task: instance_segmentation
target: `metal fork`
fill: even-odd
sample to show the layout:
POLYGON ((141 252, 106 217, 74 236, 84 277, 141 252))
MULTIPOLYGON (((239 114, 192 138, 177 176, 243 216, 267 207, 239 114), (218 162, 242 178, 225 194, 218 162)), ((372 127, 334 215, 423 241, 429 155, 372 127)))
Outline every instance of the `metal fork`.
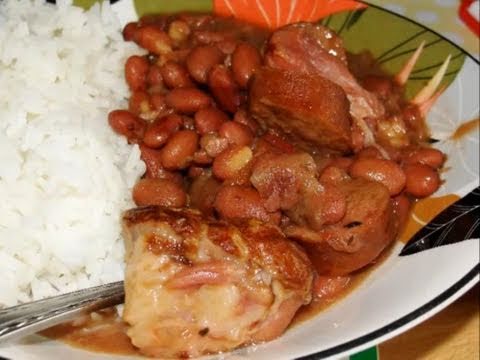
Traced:
POLYGON ((41 300, 23 304, 17 306, 6 308, 0 310, 0 344, 28 335, 35 333, 66 321, 72 320, 79 316, 88 314, 93 311, 120 304, 124 301, 124 282, 116 282, 85 289, 41 300))

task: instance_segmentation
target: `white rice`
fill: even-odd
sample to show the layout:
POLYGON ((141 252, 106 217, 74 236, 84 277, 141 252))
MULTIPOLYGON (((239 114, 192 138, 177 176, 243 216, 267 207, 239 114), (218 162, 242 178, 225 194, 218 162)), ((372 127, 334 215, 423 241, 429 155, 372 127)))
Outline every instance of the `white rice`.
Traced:
POLYGON ((0 2, 0 307, 8 306, 123 278, 123 242, 120 235, 120 217, 122 210, 131 206, 131 187, 145 169, 137 146, 130 146, 123 137, 117 136, 108 126, 107 115, 110 110, 124 107, 128 91, 123 78, 123 68, 126 58, 137 50, 135 46, 124 42, 121 37, 121 28, 107 0, 85 12, 64 1, 57 1, 57 6, 47 4, 43 1, 7 0, 0 2))

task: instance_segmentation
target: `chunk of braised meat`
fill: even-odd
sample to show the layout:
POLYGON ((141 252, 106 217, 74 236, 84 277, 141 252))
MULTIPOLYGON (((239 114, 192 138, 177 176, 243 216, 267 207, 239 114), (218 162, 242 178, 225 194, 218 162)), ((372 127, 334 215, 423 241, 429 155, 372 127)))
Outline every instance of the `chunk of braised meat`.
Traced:
POLYGON ((298 203, 303 195, 305 185, 309 182, 316 182, 315 176, 316 166, 311 157, 307 153, 287 154, 282 154, 266 153, 255 161, 250 180, 252 184, 259 192, 265 200, 265 206, 269 211, 284 210, 290 210, 298 203))
POLYGON ((346 206, 344 195, 337 190, 335 186, 328 184, 321 185, 317 178, 317 169, 314 159, 306 153, 282 154, 266 153, 257 159, 253 167, 250 179, 251 183, 265 200, 265 207, 270 211, 283 210, 293 222, 299 226, 305 226, 314 230, 321 230, 324 225, 335 223, 341 220, 345 214, 346 206))
POLYGON ((325 147, 348 153, 351 147, 351 122, 349 112, 349 104, 344 92, 340 87, 323 77, 312 74, 303 73, 296 71, 287 71, 264 67, 256 72, 250 90, 250 109, 252 114, 264 129, 271 128, 280 130, 295 141, 299 145, 306 149, 325 147))
POLYGON ((270 340, 282 334, 291 321, 299 307, 310 302, 313 271, 310 261, 300 247, 287 239, 277 227, 254 221, 235 227, 225 222, 206 219, 196 210, 174 210, 153 206, 128 210, 123 217, 126 252, 125 306, 123 318, 130 325, 127 333, 133 343, 145 355, 159 357, 192 357, 229 350, 245 344, 270 340))
POLYGON ((384 107, 376 96, 363 88, 360 85, 348 69, 345 57, 341 51, 341 39, 335 34, 319 24, 305 23, 297 23, 281 28, 273 33, 267 46, 265 57, 265 62, 268 66, 280 69, 291 70, 320 75, 342 87, 351 103, 350 112, 355 119, 361 119, 366 117, 377 118, 384 114, 384 107), (332 38, 327 41, 325 34, 332 38))
POLYGON ((346 275, 371 263, 394 239, 398 227, 395 221, 388 189, 382 184, 361 179, 355 179, 338 183, 336 187, 345 195, 347 204, 346 213, 340 222, 315 231, 308 228, 291 225, 284 229, 286 235, 303 243, 318 273, 322 275, 346 275))

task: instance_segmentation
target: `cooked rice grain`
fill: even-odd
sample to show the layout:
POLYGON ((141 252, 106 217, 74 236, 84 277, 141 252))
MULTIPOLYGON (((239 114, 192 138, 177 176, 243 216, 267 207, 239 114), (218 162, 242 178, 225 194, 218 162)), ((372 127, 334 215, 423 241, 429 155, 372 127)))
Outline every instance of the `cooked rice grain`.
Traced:
POLYGON ((108 110, 124 106, 128 92, 123 77, 123 63, 137 49, 121 39, 121 27, 107 1, 95 6, 86 12, 64 1, 57 1, 57 6, 47 4, 43 1, 5 0, 0 2, 0 272, 0 306, 8 306, 123 278, 123 245, 120 234, 120 213, 131 205, 131 187, 145 169, 137 146, 129 146, 125 139, 113 133, 107 122, 108 110))

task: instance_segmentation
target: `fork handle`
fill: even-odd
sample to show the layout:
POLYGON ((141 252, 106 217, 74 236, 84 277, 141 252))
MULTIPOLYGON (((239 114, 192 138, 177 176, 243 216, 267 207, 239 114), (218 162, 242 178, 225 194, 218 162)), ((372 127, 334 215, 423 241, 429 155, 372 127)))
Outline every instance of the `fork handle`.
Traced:
POLYGON ((75 319, 76 317, 87 314, 93 311, 123 303, 124 299, 124 286, 123 281, 90 288, 69 293, 0 310, 0 344, 9 341, 28 335, 32 334, 63 322, 75 319))

